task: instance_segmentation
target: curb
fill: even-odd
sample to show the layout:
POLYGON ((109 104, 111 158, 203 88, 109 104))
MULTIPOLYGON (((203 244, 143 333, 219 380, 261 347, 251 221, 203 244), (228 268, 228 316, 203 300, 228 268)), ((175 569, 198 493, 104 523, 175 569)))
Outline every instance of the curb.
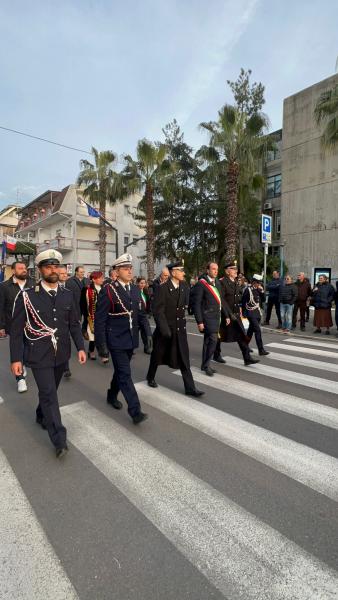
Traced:
MULTIPOLYGON (((268 332, 271 333, 276 333, 280 335, 291 337, 306 339, 316 340, 321 339, 320 335, 316 336, 310 335, 305 335, 300 333, 296 333, 292 332, 286 333, 276 328, 264 326, 261 326, 262 331, 268 332)), ((330 344, 335 344, 337 343, 337 339, 328 338, 328 336, 325 336, 325 341, 326 341, 330 344)), ((337 338, 338 336, 338 331, 337 333, 337 338)), ((336 338, 336 335, 333 336, 336 338)))

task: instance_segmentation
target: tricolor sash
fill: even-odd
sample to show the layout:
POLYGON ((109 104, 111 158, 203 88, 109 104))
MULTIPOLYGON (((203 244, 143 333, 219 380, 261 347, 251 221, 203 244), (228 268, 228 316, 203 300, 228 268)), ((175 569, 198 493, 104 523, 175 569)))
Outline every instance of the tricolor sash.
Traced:
POLYGON ((221 305, 221 299, 219 291, 216 286, 213 286, 208 283, 205 279, 201 278, 199 281, 204 285, 213 296, 219 305, 220 307, 221 305))

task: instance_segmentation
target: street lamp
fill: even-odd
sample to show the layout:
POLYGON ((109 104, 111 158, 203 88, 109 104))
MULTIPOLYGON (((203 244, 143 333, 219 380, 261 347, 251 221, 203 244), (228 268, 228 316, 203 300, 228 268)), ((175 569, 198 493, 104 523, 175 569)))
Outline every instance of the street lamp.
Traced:
POLYGON ((285 240, 279 244, 280 250, 280 277, 283 278, 284 272, 283 274, 284 268, 284 252, 285 240))

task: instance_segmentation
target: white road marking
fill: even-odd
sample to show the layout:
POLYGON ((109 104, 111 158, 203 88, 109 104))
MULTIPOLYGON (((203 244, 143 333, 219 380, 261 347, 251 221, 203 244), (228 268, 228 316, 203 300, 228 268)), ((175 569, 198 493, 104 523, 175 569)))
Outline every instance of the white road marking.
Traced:
POLYGON ((62 407, 62 414, 72 443, 97 467, 172 544, 230 600, 337 600, 338 575, 332 570, 274 529, 263 522, 148 444, 85 402, 81 402, 62 407))
POLYGON ((78 596, 45 534, 2 450, 0 450, 0 596, 2 600, 78 600, 78 596))
POLYGON ((332 457, 287 438, 207 405, 179 394, 161 386, 155 390, 148 387, 146 383, 138 383, 136 387, 142 401, 191 426, 221 442, 274 469, 332 499, 338 502, 338 460, 332 457))
POLYGON ((312 346, 319 347, 334 348, 338 350, 338 344, 328 341, 327 342, 314 340, 310 339, 310 340, 303 338, 285 338, 283 341, 287 343, 298 344, 312 346))
MULTIPOLYGON (((321 350, 317 348, 310 348, 298 346, 292 346, 292 352, 299 352, 305 354, 314 355, 320 357, 320 356, 325 357, 332 358, 338 360, 338 349, 334 352, 326 350, 321 350)), ((269 343, 265 345, 270 348, 282 349, 287 351, 291 349, 284 345, 284 343, 269 343)))
MULTIPOLYGON (((338 364, 316 360, 305 357, 295 356, 276 352, 272 352, 263 359, 265 360, 276 360, 280 362, 284 362, 290 365, 297 365, 319 370, 331 372, 338 373, 338 364)), ((291 348, 294 350, 294 347, 291 348)))
POLYGON ((248 367, 244 365, 242 360, 228 356, 223 356, 228 366, 245 371, 249 374, 252 374, 262 376, 262 375, 284 381, 289 382, 316 389, 322 392, 328 392, 338 395, 338 382, 310 375, 274 367, 260 363, 255 364, 248 367))
POLYGON ((0 404, 4 403, 4 399, 0 396, 0 404))
MULTIPOLYGON (((198 368, 192 367, 194 380, 221 391, 244 398, 249 401, 253 401, 296 416, 334 429, 338 429, 338 410, 329 406, 314 402, 289 394, 237 379, 221 375, 217 373, 213 377, 209 377, 203 373, 198 368)), ((180 375, 179 371, 174 373, 180 375)))

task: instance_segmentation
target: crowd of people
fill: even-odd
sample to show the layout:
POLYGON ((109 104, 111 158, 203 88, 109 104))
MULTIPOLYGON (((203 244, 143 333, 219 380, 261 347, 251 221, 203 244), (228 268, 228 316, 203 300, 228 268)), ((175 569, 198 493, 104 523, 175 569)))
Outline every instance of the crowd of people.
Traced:
POLYGON ((185 280, 184 264, 181 260, 168 264, 149 285, 144 277, 134 277, 131 254, 124 254, 115 260, 107 276, 99 270, 93 271, 86 276, 84 266, 77 266, 73 276, 69 277, 60 252, 48 250, 35 257, 39 276, 35 283, 28 277, 26 265, 19 261, 13 262, 11 279, 0 284, 0 337, 10 337, 11 368, 20 393, 27 390, 26 367, 30 367, 39 391, 39 401, 36 411, 36 422, 47 431, 56 451, 56 457, 62 457, 68 451, 65 428, 62 423, 58 402, 57 391, 62 377, 70 378, 71 337, 76 347, 80 364, 99 358, 103 365, 112 360, 113 374, 107 393, 107 403, 119 411, 123 406, 118 397, 120 390, 125 399, 130 417, 136 426, 148 417, 142 410, 138 394, 133 382, 130 363, 141 336, 144 352, 151 357, 146 377, 149 387, 157 388, 156 374, 160 364, 181 370, 185 394, 197 398, 205 393, 196 388, 190 366, 186 311, 194 316, 199 331, 203 336, 201 369, 207 377, 213 377, 216 371, 213 364, 226 362, 222 355, 221 344, 237 342, 247 367, 260 361, 251 354, 250 342, 254 335, 260 357, 269 354, 264 347, 261 328, 262 308, 266 302, 265 324, 269 325, 273 307, 276 312, 279 328, 286 332, 296 327, 299 311, 301 331, 305 329, 310 303, 314 306, 314 322, 316 334, 324 328, 327 334, 332 325, 331 308, 333 301, 337 301, 338 293, 322 274, 314 288, 302 272, 294 283, 290 274, 282 280, 278 271, 274 271, 272 279, 267 285, 268 298, 267 303, 260 273, 256 274, 248 281, 238 270, 236 262, 227 263, 220 275, 218 264, 210 261, 205 272, 188 285, 185 280), (149 321, 151 315, 155 320, 155 330, 153 334, 149 321))

